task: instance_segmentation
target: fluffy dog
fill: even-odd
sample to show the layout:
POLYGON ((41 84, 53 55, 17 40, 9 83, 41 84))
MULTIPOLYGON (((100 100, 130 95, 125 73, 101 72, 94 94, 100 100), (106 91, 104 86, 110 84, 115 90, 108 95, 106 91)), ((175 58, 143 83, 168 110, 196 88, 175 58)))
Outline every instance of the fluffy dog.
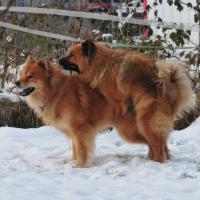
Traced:
POLYGON ((122 115, 125 113, 129 112, 127 104, 131 99, 134 110, 134 114, 137 130, 144 137, 148 144, 150 149, 149 154, 149 158, 155 161, 164 162, 169 156, 166 142, 169 132, 172 130, 175 117, 180 112, 187 109, 192 106, 192 91, 190 82, 180 65, 174 61, 169 61, 157 62, 140 53, 134 53, 129 51, 112 49, 100 44, 95 43, 90 40, 86 40, 85 42, 74 45, 69 49, 68 54, 59 60, 59 62, 64 68, 77 71, 88 82, 89 82, 92 88, 97 88, 114 108, 116 115, 122 115))
POLYGON ((89 84, 84 81, 78 75, 66 75, 59 67, 48 60, 42 61, 37 61, 29 56, 22 71, 20 72, 19 79, 16 83, 17 86, 22 89, 20 95, 24 96, 28 104, 42 119, 46 124, 50 124, 66 134, 73 140, 73 150, 72 159, 77 161, 77 167, 85 167, 89 165, 94 146, 96 133, 109 126, 115 127, 121 136, 130 142, 147 143, 145 139, 138 131, 135 120, 134 110, 124 115, 115 115, 114 108, 96 89, 92 89, 89 84))

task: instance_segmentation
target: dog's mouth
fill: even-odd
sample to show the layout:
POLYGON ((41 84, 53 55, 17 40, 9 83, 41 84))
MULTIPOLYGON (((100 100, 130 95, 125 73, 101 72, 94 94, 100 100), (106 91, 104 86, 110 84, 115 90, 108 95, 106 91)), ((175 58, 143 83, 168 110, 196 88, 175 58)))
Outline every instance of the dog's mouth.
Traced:
POLYGON ((72 71, 79 73, 80 73, 80 69, 79 69, 78 65, 75 64, 70 62, 63 58, 60 58, 62 59, 58 59, 60 60, 58 61, 60 66, 65 70, 72 71))
POLYGON ((19 93, 21 97, 22 95, 24 97, 30 95, 35 89, 35 87, 29 87, 24 89, 19 93))

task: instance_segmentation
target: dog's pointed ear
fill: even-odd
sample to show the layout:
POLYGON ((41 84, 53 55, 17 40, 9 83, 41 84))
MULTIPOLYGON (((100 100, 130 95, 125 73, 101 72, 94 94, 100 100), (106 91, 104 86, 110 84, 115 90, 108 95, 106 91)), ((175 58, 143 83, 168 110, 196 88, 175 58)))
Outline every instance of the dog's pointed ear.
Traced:
POLYGON ((46 57, 44 61, 45 65, 45 69, 48 70, 52 69, 51 68, 51 64, 49 59, 47 58, 46 57))
POLYGON ((50 63, 48 59, 46 57, 45 59, 37 61, 37 63, 41 68, 42 69, 46 71, 50 71, 51 64, 50 63))
POLYGON ((95 56, 96 47, 94 42, 90 39, 87 40, 82 43, 82 49, 83 55, 87 57, 89 59, 93 58, 94 54, 95 56))
POLYGON ((39 59, 38 64, 42 69, 46 70, 45 60, 44 62, 44 60, 40 60, 39 59))
POLYGON ((52 65, 49 59, 47 58, 46 57, 43 61, 46 74, 47 74, 48 78, 50 78, 52 73, 52 66, 51 68, 52 65))
POLYGON ((30 55, 29 55, 26 60, 26 62, 35 62, 34 58, 30 55))

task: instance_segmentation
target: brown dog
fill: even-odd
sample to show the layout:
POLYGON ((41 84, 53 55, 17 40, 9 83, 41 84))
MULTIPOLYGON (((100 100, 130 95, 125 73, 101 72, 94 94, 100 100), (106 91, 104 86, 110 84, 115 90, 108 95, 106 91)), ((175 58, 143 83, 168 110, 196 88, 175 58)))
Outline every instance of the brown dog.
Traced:
POLYGON ((17 86, 23 89, 23 90, 20 94, 25 97, 28 104, 43 120, 46 124, 50 124, 66 134, 73 140, 73 152, 72 159, 77 161, 77 167, 83 167, 88 166, 93 149, 97 132, 109 126, 115 127, 120 135, 128 141, 140 143, 146 143, 145 139, 138 131, 134 124, 136 124, 133 110, 122 116, 115 115, 113 106, 109 104, 105 98, 95 89, 93 89, 84 81, 80 77, 76 75, 71 76, 67 75, 56 65, 47 60, 45 61, 35 61, 32 57, 28 57, 24 67, 20 74, 19 79, 16 83, 17 86))
POLYGON ((162 162, 169 157, 166 142, 169 132, 172 130, 174 121, 176 114, 192 106, 192 91, 190 82, 180 65, 173 61, 156 62, 143 54, 130 52, 123 50, 114 50, 103 45, 94 43, 90 40, 85 41, 85 42, 77 44, 70 48, 68 54, 59 60, 60 64, 66 69, 80 71, 81 76, 88 82, 89 82, 92 88, 97 88, 114 107, 115 113, 118 115, 123 115, 127 110, 127 102, 132 101, 135 112, 134 116, 137 116, 134 120, 138 129, 137 131, 140 132, 147 142, 150 148, 149 154, 149 158, 155 161, 162 162))

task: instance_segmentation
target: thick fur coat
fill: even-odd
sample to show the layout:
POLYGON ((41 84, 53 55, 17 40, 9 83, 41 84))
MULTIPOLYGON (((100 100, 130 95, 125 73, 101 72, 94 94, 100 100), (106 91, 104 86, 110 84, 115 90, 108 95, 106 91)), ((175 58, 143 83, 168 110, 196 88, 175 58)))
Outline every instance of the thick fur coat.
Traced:
POLYGON ((136 125, 134 112, 133 110, 123 115, 116 115, 113 107, 98 90, 94 89, 80 77, 76 75, 67 75, 56 65, 47 60, 45 61, 36 61, 30 55, 27 59, 23 69, 20 73, 19 79, 15 84, 22 89, 21 95, 25 96, 25 98, 28 104, 42 119, 47 124, 49 124, 55 127, 67 135, 73 142, 73 150, 72 159, 77 161, 77 167, 84 167, 89 166, 95 143, 95 137, 98 132, 110 126, 115 127, 123 138, 131 142, 142 143, 148 143, 145 139, 138 131, 136 125))
POLYGON ((182 66, 174 61, 156 61, 149 58, 144 54, 121 50, 115 50, 94 42, 89 40, 75 45, 70 48, 67 55, 59 60, 60 64, 66 69, 74 70, 80 72, 80 76, 89 83, 91 87, 99 90, 102 95, 106 98, 109 103, 113 105, 116 115, 125 115, 130 112, 134 114, 134 122, 133 129, 141 133, 149 145, 149 158, 155 161, 162 162, 169 158, 169 155, 167 145, 167 139, 170 131, 172 130, 175 118, 178 113, 192 107, 192 91, 190 82, 185 73, 182 66), (130 103, 132 106, 132 110, 130 111, 130 103))

